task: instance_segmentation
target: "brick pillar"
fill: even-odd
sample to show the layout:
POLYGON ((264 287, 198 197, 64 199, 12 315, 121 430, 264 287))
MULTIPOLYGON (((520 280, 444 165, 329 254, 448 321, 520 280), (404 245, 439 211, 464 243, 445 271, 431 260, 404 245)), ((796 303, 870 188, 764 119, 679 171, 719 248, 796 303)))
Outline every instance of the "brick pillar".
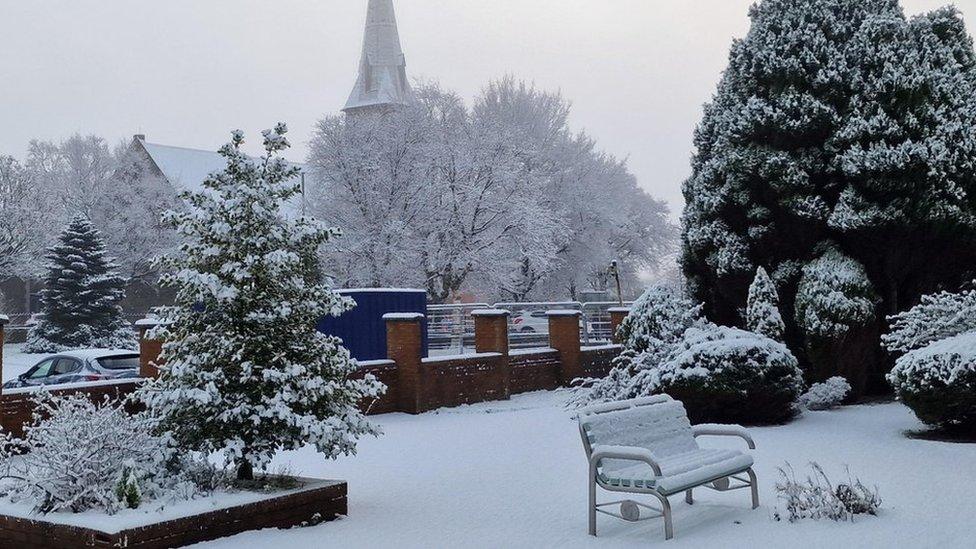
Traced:
POLYGON ((630 312, 630 308, 624 307, 615 307, 608 310, 610 316, 611 332, 611 339, 614 344, 621 344, 622 342, 618 334, 619 327, 630 312))
POLYGON ((140 377, 147 378, 159 378, 159 373, 158 366, 162 364, 159 357, 162 349, 162 342, 159 340, 147 338, 147 331, 159 325, 159 319, 147 317, 136 322, 135 325, 139 332, 140 373, 140 377))
POLYGON ((482 309, 471 312, 475 322, 475 345, 477 353, 498 353, 502 355, 500 362, 501 371, 499 372, 497 389, 502 400, 510 398, 511 392, 511 372, 509 358, 508 320, 510 311, 499 309, 482 309))
POLYGON ((422 330, 424 315, 417 313, 390 313, 383 316, 386 323, 387 345, 387 358, 396 362, 398 385, 398 409, 403 412, 417 414, 424 412, 426 403, 425 376, 422 360, 422 330))
POLYGON ((560 380, 564 386, 570 385, 575 379, 584 377, 581 362, 580 323, 581 312, 577 310, 553 310, 547 312, 549 328, 549 341, 550 347, 558 351, 560 359, 560 380))
MULTIPOLYGON (((3 364, 3 357, 4 337, 5 325, 9 323, 9 318, 5 315, 0 314, 0 384, 2 384, 3 364)), ((2 388, 0 388, 0 392, 2 392, 2 388)))

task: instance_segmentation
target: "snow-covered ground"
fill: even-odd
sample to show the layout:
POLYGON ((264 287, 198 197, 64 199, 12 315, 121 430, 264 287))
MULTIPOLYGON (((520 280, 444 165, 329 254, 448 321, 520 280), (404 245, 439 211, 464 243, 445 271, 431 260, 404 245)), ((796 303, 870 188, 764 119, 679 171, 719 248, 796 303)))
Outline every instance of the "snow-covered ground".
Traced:
MULTIPOLYGON (((295 547, 638 547, 664 542, 662 524, 658 519, 632 524, 600 515, 598 539, 586 536, 586 466, 574 420, 562 407, 565 393, 538 393, 516 396, 513 400, 438 411, 418 416, 394 414, 373 417, 385 430, 383 437, 362 441, 358 456, 325 462, 309 450, 287 453, 276 460, 298 474, 348 480, 350 515, 339 521, 304 529, 260 531, 212 542, 205 547, 236 549, 295 547)), ((746 490, 723 494, 699 489, 695 506, 686 506, 680 497, 673 498, 676 538, 666 547, 940 547, 969 547, 976 534, 972 503, 976 495, 976 444, 958 444, 906 438, 903 432, 923 428, 908 409, 898 403, 843 408, 827 412, 809 412, 788 426, 751 429, 758 446, 755 452, 763 507, 752 512, 746 490), (777 503, 773 487, 778 478, 776 467, 789 460, 799 472, 812 460, 819 462, 835 482, 846 479, 845 464, 868 485, 877 485, 884 501, 881 515, 852 523, 810 522, 791 524, 771 520, 777 503)), ((11 379, 34 363, 39 356, 19 353, 17 345, 4 348, 4 379, 11 379)), ((738 439, 703 439, 703 444, 741 449, 738 439)))
POLYGON ((22 344, 10 344, 3 347, 3 362, 2 383, 14 379, 21 374, 25 372, 43 358, 46 354, 28 354, 21 351, 22 344))
MULTIPOLYGON (((394 414, 375 417, 385 430, 383 437, 362 442, 358 456, 325 463, 308 450, 289 453, 277 460, 299 474, 348 480, 350 509, 348 518, 310 528, 249 533, 210 543, 207 547, 238 549, 296 547, 646 547, 650 542, 668 547, 940 547, 969 547, 976 536, 972 499, 976 496, 976 445, 935 442, 905 438, 904 431, 923 428, 908 409, 897 403, 849 407, 827 412, 809 412, 788 426, 751 429, 758 446, 755 452, 763 507, 750 511, 747 490, 726 493, 698 490, 698 503, 690 507, 674 496, 676 539, 664 545, 663 528, 659 519, 633 524, 600 515, 598 539, 586 536, 586 468, 575 422, 562 407, 566 394, 537 393, 515 397, 507 402, 485 404, 413 416, 394 414), (855 523, 810 522, 795 524, 771 520, 776 501, 773 486, 778 478, 776 468, 788 460, 801 472, 812 459, 820 463, 835 482, 846 479, 845 464, 868 485, 877 484, 884 501, 881 516, 864 518, 855 523)), ((702 444, 741 448, 741 440, 712 438, 702 444)))

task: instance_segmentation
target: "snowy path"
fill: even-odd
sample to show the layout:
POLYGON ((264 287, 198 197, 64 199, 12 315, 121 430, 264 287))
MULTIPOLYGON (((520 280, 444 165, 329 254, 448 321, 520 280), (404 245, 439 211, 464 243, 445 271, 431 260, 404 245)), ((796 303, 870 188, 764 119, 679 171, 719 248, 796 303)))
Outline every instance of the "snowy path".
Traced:
MULTIPOLYGON (((587 537, 585 466, 577 429, 561 405, 566 395, 539 393, 515 397, 511 402, 485 404, 416 416, 396 414, 376 417, 387 433, 383 437, 361 443, 359 456, 326 463, 307 450, 283 455, 278 463, 290 465, 295 473, 349 480, 350 517, 307 529, 255 532, 213 542, 205 547, 236 549, 299 547, 427 547, 431 548, 646 547, 651 543, 665 547, 820 547, 833 549, 855 547, 969 547, 976 534, 973 500, 976 495, 976 446, 907 439, 901 432, 921 426, 908 409, 899 404, 851 407, 831 412, 811 412, 789 426, 752 429, 758 445, 756 455, 763 507, 751 512, 746 491, 722 494, 700 489, 700 503, 688 507, 679 496, 674 498, 676 540, 665 545, 660 520, 631 524, 600 516, 598 538, 587 537), (818 460, 835 482, 845 479, 845 463, 868 484, 877 484, 884 500, 883 514, 853 523, 812 522, 795 524, 773 521, 775 469, 787 459, 800 471, 810 460, 818 460)), ((710 439, 702 444, 738 447, 736 440, 710 439)))

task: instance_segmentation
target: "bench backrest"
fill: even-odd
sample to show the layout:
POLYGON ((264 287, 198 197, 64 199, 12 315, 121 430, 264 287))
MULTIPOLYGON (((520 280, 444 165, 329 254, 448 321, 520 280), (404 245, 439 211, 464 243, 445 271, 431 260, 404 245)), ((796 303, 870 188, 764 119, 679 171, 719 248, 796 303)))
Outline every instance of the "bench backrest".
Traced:
MULTIPOLYGON (((595 445, 640 447, 650 451, 658 458, 664 458, 698 449, 686 411, 682 403, 664 395, 596 405, 582 409, 579 416, 580 428, 588 459, 595 445)), ((617 460, 603 460, 600 471, 610 471, 626 466, 632 466, 634 462, 625 462, 617 460)))

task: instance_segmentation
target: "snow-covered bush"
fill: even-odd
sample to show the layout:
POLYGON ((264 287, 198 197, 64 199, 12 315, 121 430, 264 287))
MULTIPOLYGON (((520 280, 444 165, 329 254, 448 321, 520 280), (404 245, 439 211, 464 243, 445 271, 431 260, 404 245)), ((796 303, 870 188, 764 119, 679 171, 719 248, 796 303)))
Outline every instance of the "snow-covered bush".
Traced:
POLYGON ((634 376, 640 370, 656 366, 666 358, 671 350, 680 340, 685 331, 701 319, 701 307, 690 300, 682 289, 667 285, 657 285, 649 288, 635 301, 630 312, 619 327, 617 335, 623 344, 624 350, 613 362, 609 374, 601 379, 579 380, 569 402, 569 407, 579 407, 598 402, 605 402, 633 398, 642 387, 632 385, 634 376))
POLYGON ((779 300, 776 288, 769 276, 764 268, 758 267, 753 283, 750 286, 747 299, 746 326, 749 331, 766 336, 777 341, 783 341, 784 337, 785 325, 779 310, 779 300))
POLYGON ((976 329, 976 290, 968 290, 958 293, 944 292, 922 296, 920 303, 909 310, 889 317, 890 331, 882 337, 882 342, 890 352, 906 352, 923 347, 930 343, 976 329))
POLYGON ((786 422, 797 414, 795 403, 803 387, 802 375, 797 360, 786 346, 767 337, 739 329, 708 324, 689 328, 663 364, 639 371, 634 377, 633 386, 638 389, 635 393, 642 395, 665 393, 683 402, 693 423, 710 423, 774 424, 786 422))
POLYGON ((835 248, 831 247, 804 267, 797 293, 795 309, 797 323, 808 339, 834 339, 844 336, 851 329, 865 325, 874 319, 877 296, 863 266, 835 248))
POLYGON ((32 353, 58 352, 75 348, 101 348, 134 349, 136 345, 135 330, 125 321, 120 304, 124 296, 124 279, 117 274, 118 266, 107 257, 102 237, 86 217, 79 215, 73 218, 54 246, 49 249, 45 288, 41 291, 42 318, 28 333, 24 351, 32 353))
POLYGON ((858 515, 876 515, 882 503, 877 488, 869 488, 858 479, 849 479, 848 483, 834 487, 820 465, 814 462, 810 464, 813 472, 803 481, 798 481, 791 465, 779 468, 781 480, 775 486, 779 499, 783 502, 785 509, 785 517, 777 510, 774 515, 775 520, 785 519, 792 523, 805 519, 843 521, 854 521, 858 515))
POLYGON ((180 449, 215 452, 236 468, 239 480, 252 480, 255 469, 265 468, 276 452, 311 445, 327 457, 354 453, 359 436, 379 433, 358 408, 359 402, 379 396, 386 388, 370 374, 361 379, 350 378, 358 367, 339 339, 316 331, 317 322, 324 316, 341 314, 354 305, 322 282, 317 255, 319 247, 341 233, 313 219, 286 220, 280 206, 300 192, 293 170, 278 155, 288 144, 283 123, 264 133, 265 156, 257 163, 240 151, 244 138, 240 131, 219 151, 227 162, 227 168, 206 178, 204 192, 186 194, 189 211, 168 213, 166 217, 184 238, 179 252, 162 259, 167 271, 160 284, 176 289, 176 305, 158 310, 163 325, 150 335, 163 340, 161 377, 143 386, 138 395, 150 410, 162 417, 162 429, 171 432, 180 449))
POLYGON ((851 385, 846 379, 840 376, 836 376, 828 379, 824 382, 811 385, 807 392, 800 396, 799 402, 801 406, 809 410, 827 410, 839 406, 851 391, 851 385))
MULTIPOLYGON (((29 504, 39 513, 63 511, 80 512, 96 508, 111 514, 125 507, 137 507, 142 501, 183 499, 214 487, 198 485, 182 472, 191 458, 185 455, 178 456, 165 437, 153 434, 157 422, 146 414, 130 415, 121 401, 92 402, 86 395, 53 396, 43 390, 33 397, 34 411, 32 422, 26 426, 24 439, 13 439, 9 433, 0 438, 0 494, 12 501, 29 504)), ((197 463, 196 468, 208 467, 197 463)))
POLYGON ((925 423, 935 427, 968 433, 976 433, 976 331, 972 331, 940 340, 909 352, 898 359, 895 366, 887 377, 899 398, 925 423))

